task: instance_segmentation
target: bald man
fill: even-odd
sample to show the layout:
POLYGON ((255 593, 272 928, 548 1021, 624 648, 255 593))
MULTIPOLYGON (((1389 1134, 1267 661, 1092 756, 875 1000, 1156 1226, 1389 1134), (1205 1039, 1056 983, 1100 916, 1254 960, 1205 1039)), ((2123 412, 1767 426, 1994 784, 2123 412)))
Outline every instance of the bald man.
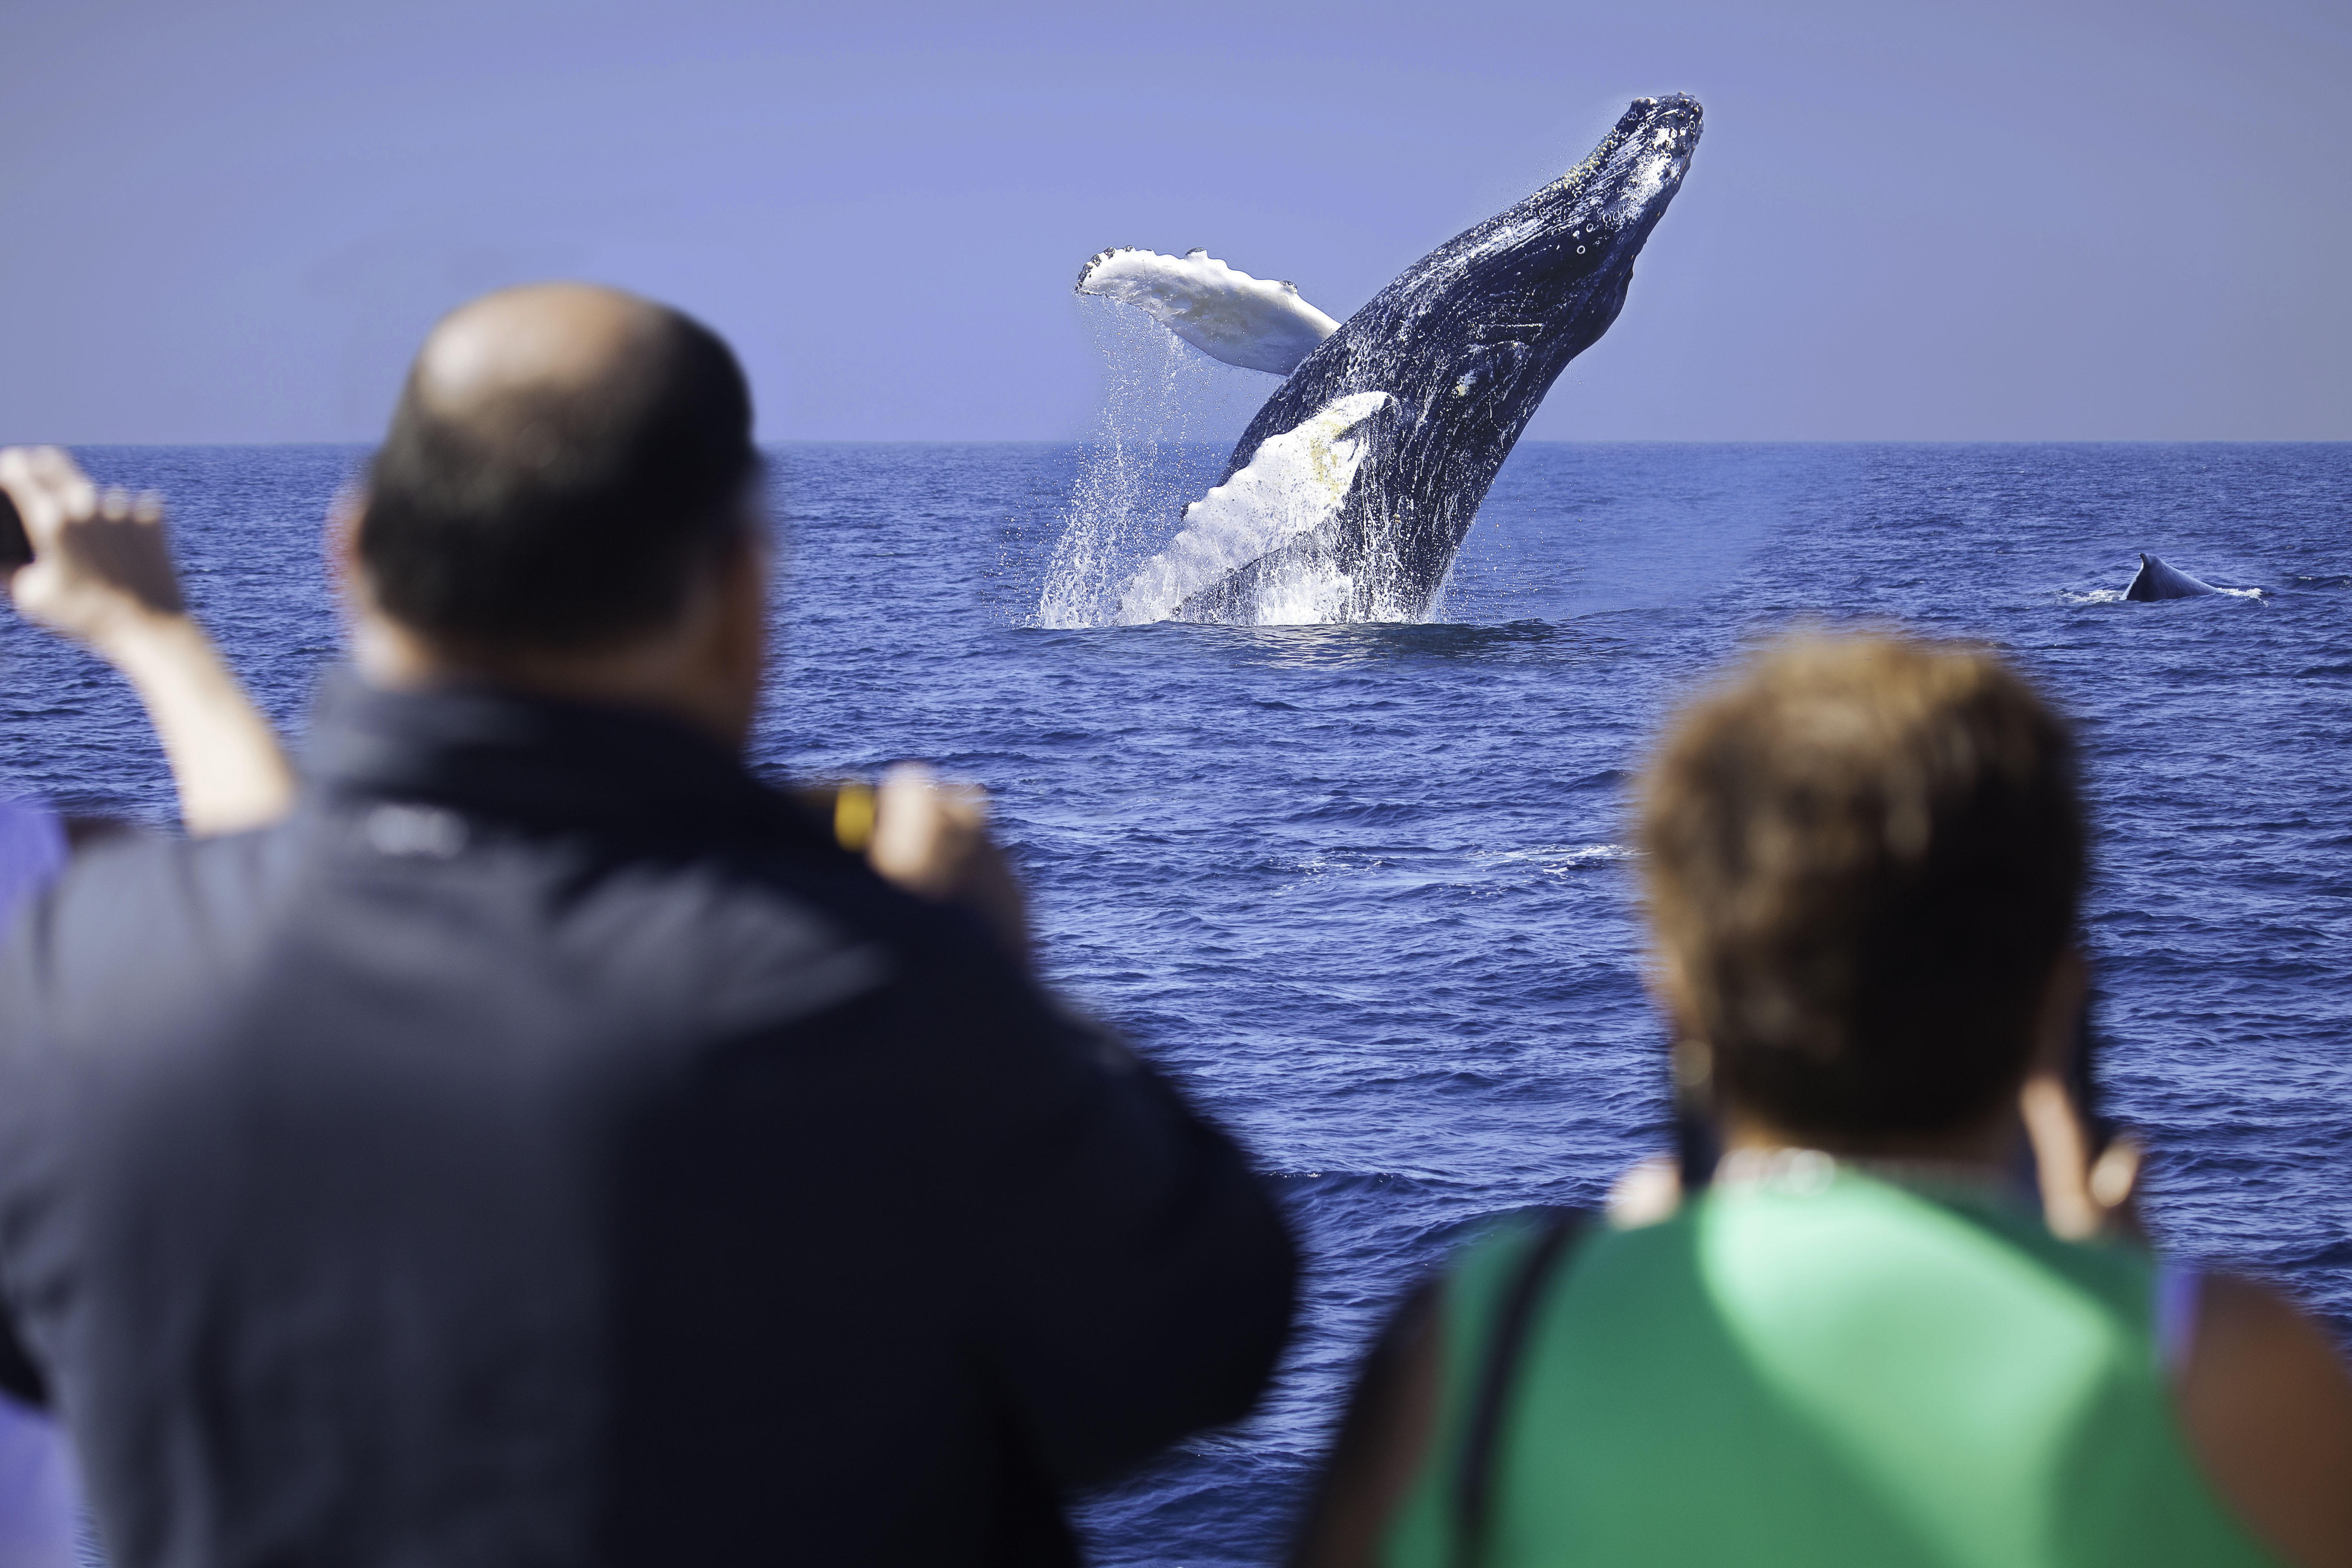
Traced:
POLYGON ((563 286, 495 294, 444 321, 421 352, 362 499, 336 521, 354 667, 322 702, 296 809, 278 825, 197 842, 131 843, 82 859, 0 959, 0 1383, 66 1414, 115 1565, 1070 1562, 1060 1498, 1252 1403, 1286 1331, 1294 1263, 1282 1221, 1234 1146, 1118 1043, 1059 1009, 1030 979, 1017 899, 969 807, 908 784, 887 795, 877 845, 894 884, 742 765, 763 671, 767 561, 747 388, 724 343, 679 314, 606 289, 563 286))

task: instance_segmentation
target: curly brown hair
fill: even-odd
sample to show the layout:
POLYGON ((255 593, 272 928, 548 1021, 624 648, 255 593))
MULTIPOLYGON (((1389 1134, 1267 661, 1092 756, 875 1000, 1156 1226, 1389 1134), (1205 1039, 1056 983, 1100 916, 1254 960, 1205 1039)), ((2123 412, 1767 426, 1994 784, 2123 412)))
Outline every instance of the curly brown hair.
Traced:
POLYGON ((1682 1025, 1710 1047, 1717 1093, 1791 1133, 1853 1142, 1965 1129, 1992 1113, 2026 1072, 2042 992, 2074 931, 2086 866, 2085 829, 2069 727, 2021 677, 1988 650, 1891 636, 1814 634, 1775 642, 1678 714, 1644 773, 1640 791, 1648 914, 1663 957, 1675 974, 1682 1025))

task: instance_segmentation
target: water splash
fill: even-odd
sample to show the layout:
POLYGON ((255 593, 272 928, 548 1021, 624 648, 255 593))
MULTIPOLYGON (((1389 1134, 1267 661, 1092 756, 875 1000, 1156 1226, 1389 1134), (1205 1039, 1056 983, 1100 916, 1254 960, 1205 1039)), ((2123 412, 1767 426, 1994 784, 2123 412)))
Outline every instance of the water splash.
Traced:
MULTIPOLYGON (((1346 502, 1369 442, 1360 428, 1392 400, 1376 390, 1339 399, 1296 429, 1269 438, 1258 447, 1249 463, 1183 511, 1184 526, 1169 546, 1142 565, 1121 593, 1118 618, 1126 624, 1160 620, 1175 614, 1195 593, 1307 534, 1336 515, 1346 502)), ((1334 571, 1307 569, 1283 584, 1286 614, 1270 613, 1264 588, 1255 624, 1319 623, 1336 618, 1323 605, 1333 597, 1344 604, 1349 584, 1334 571), (1307 583, 1307 575, 1339 579, 1332 583, 1307 583)))
POLYGON ((1145 314, 1112 300, 1080 297, 1075 307, 1106 363, 1105 396, 1093 439, 1081 460, 1059 540, 1048 565, 1034 624, 1055 628, 1102 626, 1116 620, 1120 589, 1139 566, 1166 545, 1181 525, 1183 509, 1213 485, 1233 443, 1277 382, 1262 374, 1222 364, 1187 345, 1145 314))

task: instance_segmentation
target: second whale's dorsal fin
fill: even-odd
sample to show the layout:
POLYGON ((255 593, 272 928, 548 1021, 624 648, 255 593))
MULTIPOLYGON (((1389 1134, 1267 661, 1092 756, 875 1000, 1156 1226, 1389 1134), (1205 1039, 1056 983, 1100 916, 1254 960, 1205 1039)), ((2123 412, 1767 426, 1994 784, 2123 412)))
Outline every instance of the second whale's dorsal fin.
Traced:
POLYGON ((1255 278, 1209 256, 1202 247, 1177 258, 1138 247, 1121 247, 1099 252, 1081 269, 1076 292, 1119 300, 1144 311, 1186 342, 1225 363, 1286 376, 1338 327, 1339 323, 1302 299, 1292 283, 1255 278))
POLYGON ((2127 601, 2143 602, 2222 595, 2223 591, 2170 565, 2159 557, 2147 552, 2140 552, 2140 568, 2126 589, 2125 596, 2127 601))

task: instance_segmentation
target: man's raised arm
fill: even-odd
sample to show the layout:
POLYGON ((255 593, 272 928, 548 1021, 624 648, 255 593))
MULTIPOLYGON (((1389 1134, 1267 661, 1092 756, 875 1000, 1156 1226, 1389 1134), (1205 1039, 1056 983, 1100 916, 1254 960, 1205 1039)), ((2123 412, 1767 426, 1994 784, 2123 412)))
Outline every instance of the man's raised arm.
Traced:
POLYGON ((34 560, 13 572, 7 587, 25 617, 84 645, 123 673, 140 696, 161 739, 180 792, 183 818, 191 833, 202 836, 257 826, 283 814, 293 795, 293 778, 274 734, 186 608, 172 563, 159 499, 97 489, 63 450, 45 447, 0 449, 0 482, 20 518, 34 560))

